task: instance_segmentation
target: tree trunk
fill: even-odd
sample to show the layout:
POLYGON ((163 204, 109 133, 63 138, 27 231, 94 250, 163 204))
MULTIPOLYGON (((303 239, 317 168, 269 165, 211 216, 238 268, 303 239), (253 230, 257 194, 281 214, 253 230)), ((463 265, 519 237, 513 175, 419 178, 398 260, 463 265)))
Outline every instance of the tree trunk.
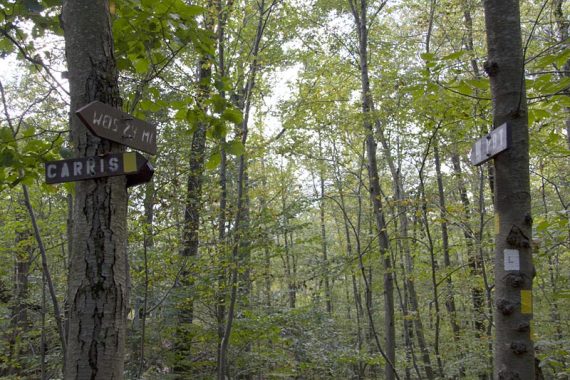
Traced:
POLYGON ((439 265, 435 256, 435 249, 431 233, 430 224, 428 218, 428 204, 425 192, 424 169, 429 153, 430 147, 437 134, 436 130, 429 139, 426 150, 419 173, 419 178, 420 182, 419 189, 419 194, 421 198, 422 216, 424 227, 424 231, 427 238, 427 246, 430 254, 432 287, 433 293, 433 303, 435 311, 435 319, 434 344, 433 348, 438 366, 440 377, 444 377, 443 368, 439 347, 440 335, 440 318, 441 320, 439 301, 439 292, 437 278, 437 271, 439 265))
MULTIPOLYGON (((437 141, 434 145, 434 155, 438 189, 438 194, 441 220, 440 224, 442 236, 442 247, 444 259, 444 266, 449 272, 451 269, 451 264, 449 248, 449 240, 448 227, 446 219, 447 215, 444 189, 443 182, 443 178, 441 170, 441 163, 438 145, 437 141)), ((446 298, 445 304, 449 314, 455 342, 459 337, 460 329, 456 319, 456 310, 453 286, 453 282, 449 274, 446 279, 448 294, 446 298)))
MULTIPOLYGON (((349 218, 346 205, 342 177, 339 169, 340 163, 336 160, 339 156, 336 145, 333 140, 333 144, 335 151, 334 158, 335 160, 334 165, 336 177, 335 182, 339 196, 340 206, 343 216, 343 224, 346 241, 346 248, 347 260, 352 261, 360 256, 360 252, 357 252, 355 257, 351 236, 351 227, 357 241, 359 238, 359 224, 356 228, 352 223, 349 218)), ((359 288, 355 271, 351 266, 350 272, 352 285, 353 300, 355 304, 356 326, 357 352, 361 352, 363 345, 362 319, 364 315, 361 293, 359 288)), ((355 366, 355 371, 359 380, 365 377, 365 366, 363 362, 359 360, 355 366)), ((363 165, 361 165, 358 173, 359 181, 357 196, 360 199, 362 183, 361 178, 363 169, 363 165)), ((359 201, 358 213, 360 218, 361 210, 361 202, 359 201)), ((347 303, 349 302, 347 295, 347 303)))
MULTIPOLYGON (((564 0, 553 0, 553 7, 559 36, 559 40, 562 45, 562 48, 567 49, 570 44, 568 40, 569 36, 569 29, 570 23, 564 14, 563 10, 563 6, 564 0)), ((570 149, 570 107, 566 107, 565 110, 567 116, 565 121, 567 142, 568 149, 570 149)), ((562 77, 570 78, 570 59, 567 60, 562 69, 562 77)), ((570 92, 566 91, 567 96, 570 96, 570 92)))
MULTIPOLYGON (((326 309, 329 314, 332 314, 332 298, 329 274, 328 273, 329 270, 327 246, 327 239, 325 217, 325 187, 324 170, 321 163, 319 171, 320 193, 319 209, 321 233, 321 247, 323 258, 323 270, 325 290, 325 297, 326 309)), ((322 145, 322 133, 320 127, 318 131, 319 145, 319 157, 323 158, 322 145)))
POLYGON ((485 70, 490 78, 493 103, 493 122, 496 127, 506 122, 511 134, 511 144, 508 150, 496 156, 494 160, 495 174, 495 214, 497 230, 495 240, 495 289, 496 299, 495 322, 495 379, 511 379, 518 378, 533 379, 535 371, 534 350, 531 333, 532 329, 532 286, 534 270, 530 245, 532 221, 530 203, 529 162, 529 146, 527 111, 524 81, 524 64, 520 24, 519 2, 515 0, 484 0, 488 55, 488 60, 485 64, 485 70))
MULTIPOLYGON (((27 241, 31 236, 31 232, 28 227, 21 227, 16 229, 15 233, 14 256, 15 260, 13 281, 13 294, 11 302, 11 306, 10 321, 8 333, 6 337, 9 345, 9 360, 10 366, 4 371, 0 372, 2 376, 11 375, 23 375, 20 356, 28 351, 22 343, 26 341, 27 337, 26 335, 31 327, 28 315, 29 289, 29 276, 31 259, 33 255, 30 245, 27 241)), ((15 217, 20 220, 20 214, 15 217)))
MULTIPOLYGON (((189 161, 189 169, 187 181, 183 229, 183 246, 181 254, 185 259, 198 257, 199 242, 200 214, 202 208, 202 189, 205 158, 207 123, 200 120, 192 138, 189 161)), ((179 298, 177 308, 177 316, 178 322, 175 342, 176 362, 174 372, 182 376, 187 376, 191 366, 191 342, 190 332, 194 316, 194 274, 186 267, 181 271, 180 282, 177 286, 179 298)), ((211 74, 210 57, 202 56, 198 62, 198 88, 197 105, 201 112, 206 113, 205 99, 208 99, 210 90, 209 85, 211 74)))
POLYGON ((154 247, 154 233, 153 229, 154 217, 154 198, 155 190, 154 181, 152 181, 145 186, 145 196, 143 204, 144 208, 145 222, 143 225, 143 247, 144 283, 143 304, 141 313, 141 333, 139 351, 140 356, 139 360, 138 377, 141 378, 145 370, 145 351, 146 329, 147 312, 148 308, 149 286, 149 276, 148 251, 154 247))
MULTIPOLYGON (((73 235, 68 291, 69 307, 69 328, 65 379, 123 379, 124 366, 126 321, 128 305, 129 277, 126 251, 127 231, 127 201, 126 180, 124 176, 77 182, 75 193, 73 235)), ((104 0, 68 0, 63 3, 62 20, 65 40, 70 89, 71 132, 76 156, 81 157, 124 151, 122 146, 92 136, 74 114, 77 109, 92 101, 97 100, 115 107, 121 107, 113 47, 113 42, 108 2, 104 0)))
MULTIPOLYGON (((230 375, 227 366, 227 353, 232 330, 239 283, 238 268, 241 267, 241 294, 248 298, 250 290, 250 242, 247 236, 250 224, 250 204, 249 195, 248 162, 247 155, 244 153, 238 157, 237 200, 237 209, 234 224, 234 239, 232 253, 232 264, 230 304, 229 305, 224 334, 220 346, 218 379, 222 380, 224 374, 230 375)), ((246 146, 249 132, 248 127, 253 91, 257 79, 258 63, 258 54, 260 50, 260 46, 265 27, 277 2, 273 0, 266 8, 266 0, 261 0, 258 4, 258 16, 256 32, 251 52, 251 61, 249 67, 249 74, 244 88, 239 90, 237 97, 237 104, 244 116, 237 134, 243 147, 246 146)), ((246 349, 248 351, 252 348, 248 342, 246 349)), ((245 377, 249 378, 250 374, 246 373, 245 377)))
POLYGON ((379 248, 384 268, 384 311, 385 359, 387 363, 385 369, 385 380, 392 380, 397 377, 395 365, 395 347, 394 296, 393 271, 389 248, 389 240, 382 205, 376 153, 376 144, 372 122, 373 118, 374 106, 369 79, 368 62, 368 38, 367 1, 359 0, 359 10, 353 0, 349 0, 353 15, 358 29, 359 53, 362 94, 362 111, 364 119, 364 127, 366 134, 366 145, 370 194, 379 242, 379 248))
MULTIPOLYGON (((397 202, 396 210, 399 223, 399 230, 398 246, 402 250, 404 258, 404 288, 406 292, 406 302, 403 308, 404 315, 409 316, 413 316, 413 325, 416 331, 416 336, 422 359, 427 379, 433 379, 434 375, 429 352, 425 337, 414 280, 414 264, 409 242, 409 222, 406 190, 404 186, 404 180, 398 165, 397 167, 388 142, 378 120, 376 121, 376 128, 383 150, 385 160, 392 175, 394 195, 397 202)), ((404 324, 404 328, 410 328, 412 324, 408 318, 404 324)), ((412 361, 415 368, 415 354, 412 349, 410 353, 412 357, 412 361)), ((408 331, 404 333, 411 338, 414 332, 408 331)), ((410 348, 411 340, 407 344, 410 348)))

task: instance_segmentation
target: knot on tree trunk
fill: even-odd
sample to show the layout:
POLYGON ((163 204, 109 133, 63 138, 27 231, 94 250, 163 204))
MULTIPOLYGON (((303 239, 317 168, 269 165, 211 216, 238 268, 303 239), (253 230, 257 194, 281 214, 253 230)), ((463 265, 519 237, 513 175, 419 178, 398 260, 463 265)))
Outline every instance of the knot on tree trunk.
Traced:
POLYGON ((519 380, 521 379, 520 375, 516 372, 509 370, 505 370, 507 369, 499 371, 498 375, 498 379, 501 380, 519 380))
POLYGON ((515 341, 511 343, 510 347, 514 354, 519 355, 521 355, 527 352, 528 350, 528 348, 525 342, 519 341, 515 341))
POLYGON ((524 284, 524 275, 520 273, 510 273, 505 276, 507 285, 513 288, 521 288, 524 284))
POLYGON ((513 225, 509 234, 507 238, 507 243, 514 247, 519 248, 529 248, 530 246, 530 242, 528 238, 518 226, 514 225, 513 225))
POLYGON ((515 308, 515 304, 508 300, 504 299, 498 299, 496 302, 497 309, 504 315, 510 315, 514 312, 515 308))
POLYGON ((491 77, 497 75, 499 68, 497 62, 491 61, 485 61, 483 66, 486 73, 491 77))
POLYGON ((533 222, 533 219, 530 213, 527 213, 525 216, 525 222, 528 226, 532 226, 533 222))

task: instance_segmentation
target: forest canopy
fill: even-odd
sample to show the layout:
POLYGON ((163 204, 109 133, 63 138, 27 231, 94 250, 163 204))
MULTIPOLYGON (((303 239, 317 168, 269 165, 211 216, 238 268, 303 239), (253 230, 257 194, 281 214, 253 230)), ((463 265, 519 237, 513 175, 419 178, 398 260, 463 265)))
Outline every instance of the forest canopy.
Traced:
MULTIPOLYGON (((162 0, 67 0, 2 0, 0 10, 0 214, 0 377, 10 379, 39 378, 104 378, 107 357, 114 357, 111 370, 127 379, 252 378, 345 379, 490 379, 502 370, 496 357, 497 315, 531 315, 518 332, 528 337, 533 347, 510 346, 515 355, 536 357, 536 378, 567 379, 570 375, 570 96, 570 6, 565 0, 513 1, 520 6, 520 48, 510 56, 521 68, 518 108, 505 112, 528 126, 528 163, 510 147, 505 154, 528 165, 529 189, 515 189, 516 197, 505 199, 500 189, 506 178, 498 157, 473 166, 470 147, 498 127, 497 77, 505 73, 492 57, 494 40, 485 13, 497 1, 453 0, 162 0), (136 183, 117 174, 127 168, 125 145, 94 136, 74 112, 95 99, 156 128, 156 155, 141 152, 132 164, 154 169, 154 175, 136 183), (64 172, 73 178, 74 165, 49 162, 97 157, 98 178, 52 185, 45 182, 64 172), (510 249, 504 256, 505 273, 496 279, 496 238, 508 228, 507 249, 520 245, 521 256, 510 249), (522 198, 530 207, 524 221, 529 231, 504 223, 502 211, 517 209, 522 198), (521 297, 513 306, 502 299, 497 284, 506 281, 521 297), (99 332, 106 328, 117 332, 110 344, 99 332), (116 345, 115 355, 101 350, 116 345), (93 7, 88 18, 80 8, 93 7)), ((91 164, 82 162, 80 176, 86 176, 91 164)))

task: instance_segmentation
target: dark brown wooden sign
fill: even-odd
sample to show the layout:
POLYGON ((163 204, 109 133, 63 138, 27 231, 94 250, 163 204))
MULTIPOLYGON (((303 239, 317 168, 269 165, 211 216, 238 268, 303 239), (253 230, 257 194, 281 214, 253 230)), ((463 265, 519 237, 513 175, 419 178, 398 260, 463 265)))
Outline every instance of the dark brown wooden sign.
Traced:
POLYGON ((136 185, 150 181, 154 172, 154 170, 146 158, 138 152, 125 152, 92 157, 84 157, 80 158, 47 162, 45 164, 45 175, 46 183, 51 184, 84 180, 106 177, 123 175, 127 175, 127 187, 136 185))
POLYGON ((156 154, 157 147, 156 140, 156 129, 153 125, 142 120, 138 119, 111 106, 95 100, 76 111, 77 115, 87 128, 95 135, 130 147, 134 149, 143 151, 153 155, 156 154))

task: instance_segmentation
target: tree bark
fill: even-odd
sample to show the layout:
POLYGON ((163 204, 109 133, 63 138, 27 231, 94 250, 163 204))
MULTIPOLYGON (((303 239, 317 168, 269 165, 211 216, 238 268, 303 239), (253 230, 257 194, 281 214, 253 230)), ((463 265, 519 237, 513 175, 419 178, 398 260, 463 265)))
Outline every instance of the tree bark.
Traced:
MULTIPOLYGON (((445 195, 443 181, 443 177, 441 169, 441 162, 438 144, 437 141, 434 145, 434 156, 438 188, 438 193, 440 212, 442 240, 442 247, 444 259, 444 265, 447 270, 451 272, 451 265, 449 243, 448 225, 446 219, 447 217, 445 195)), ((457 342, 459 338, 460 330, 456 317, 456 309, 453 284, 451 275, 447 275, 446 281, 448 294, 446 298, 445 304, 450 317, 450 321, 454 337, 454 341, 457 342)), ((460 371, 463 376, 465 371, 461 365, 460 371)))
POLYGON ((148 251, 154 247, 154 233, 153 229, 154 217, 154 200, 155 188, 154 181, 152 181, 145 186, 145 196, 143 204, 144 208, 145 222, 143 225, 143 247, 144 283, 143 304, 141 314, 141 333, 139 351, 140 355, 139 360, 138 377, 141 378, 145 370, 145 354, 146 326, 148 306, 149 290, 149 276, 148 251))
POLYGON ((439 292, 437 278, 437 269, 439 269, 439 265, 435 256, 435 250, 428 217, 428 203, 425 191, 424 170, 431 144, 438 131, 434 131, 428 142, 421 166, 419 172, 419 178, 420 182, 419 187, 419 192, 422 211, 422 217, 424 226, 424 230, 427 240, 427 247, 430 254, 431 274, 433 297, 433 303, 435 311, 434 351, 438 367, 440 377, 444 377, 443 368, 439 347, 440 335, 440 319, 439 292))
MULTIPOLYGON (((329 269, 327 245, 327 239, 325 217, 325 186, 324 171, 322 162, 319 171, 320 197, 319 208, 321 235, 321 247, 323 258, 323 271, 326 309, 329 314, 332 314, 333 307, 332 306, 332 298, 330 280, 328 273, 329 269)), ((320 127, 318 131, 319 145, 319 157, 323 158, 322 145, 322 133, 320 127)))
MULTIPOLYGON (((73 236, 68 290, 69 308, 69 329, 65 379, 123 379, 126 321, 128 303, 129 272, 126 251, 127 229, 127 201, 126 180, 124 176, 77 182, 75 194, 73 236)), ((71 132, 76 156, 81 157, 123 151, 122 146, 97 138, 90 134, 74 114, 75 110, 95 99, 115 107, 121 107, 113 47, 113 42, 108 2, 104 0, 68 0, 63 3, 62 20, 65 40, 70 89, 71 132)))
MULTIPOLYGON (((242 295, 248 296, 250 288, 250 272, 249 268, 250 254, 250 243, 247 235, 250 224, 250 210, 248 168, 248 158, 245 152, 238 157, 237 200, 237 209, 234 224, 234 239, 232 253, 232 264, 230 301, 224 333, 219 349, 218 378, 222 379, 225 374, 229 375, 227 360, 227 353, 232 332, 235 309, 238 294, 237 290, 239 285, 238 268, 242 268, 241 282, 242 295)), ((266 0, 261 0, 257 5, 258 15, 256 32, 251 51, 251 61, 249 65, 249 73, 244 88, 240 90, 236 97, 238 105, 244 117, 236 134, 244 148, 246 146, 249 132, 248 125, 252 101, 253 90, 256 82, 258 69, 258 56, 265 27, 278 1, 272 0, 266 8, 266 0)), ((250 351, 250 345, 248 344, 246 350, 250 351)), ((246 373, 245 377, 249 378, 250 374, 246 373)))
MULTIPOLYGON (((183 246, 181 254, 185 259, 198 257, 199 248, 200 215, 202 208, 202 189, 205 159, 207 122, 199 119, 197 127, 192 136, 188 167, 189 169, 186 185, 186 195, 182 236, 183 246)), ((176 363, 174 369, 175 373, 182 376, 187 376, 191 366, 191 350, 189 334, 194 317, 194 274, 185 266, 181 273, 179 283, 177 284, 179 298, 177 308, 177 318, 178 322, 174 350, 176 354, 176 363)), ((211 62, 212 57, 203 55, 199 59, 197 65, 198 74, 196 80, 198 84, 197 105, 199 111, 205 114, 208 110, 205 101, 210 96, 211 62)), ((207 30, 211 30, 211 21, 209 16, 204 16, 207 30)))
POLYGON ((360 0, 356 5, 354 0, 348 0, 358 29, 359 53, 361 84, 362 112, 364 119, 364 127, 366 135, 366 144, 370 197, 373 209, 379 243, 379 249, 384 268, 384 309, 385 359, 387 363, 385 370, 385 380, 392 380, 398 377, 395 366, 395 349, 396 345, 395 336, 394 307, 394 288, 392 263, 389 248, 389 241, 381 197, 381 191, 378 174, 378 168, 376 154, 376 141, 374 136, 373 123, 374 104, 370 85, 368 63, 368 26, 367 14, 368 8, 366 0, 360 0))
MULTIPOLYGON (((563 48, 567 49, 570 44, 568 40, 569 36, 569 31, 570 23, 564 14, 563 9, 563 4, 564 0, 553 0, 553 7, 559 36, 559 40, 561 43, 563 48)), ((565 107, 566 117, 565 123, 566 127, 566 131, 567 143, 568 149, 570 149, 570 107, 565 107)), ((562 77, 570 78, 570 59, 567 60, 562 69, 562 77)), ((570 96, 570 92, 566 91, 567 96, 570 96)))
MULTIPOLYGON (((10 308, 11 310, 9 328, 6 335, 9 346, 8 359, 9 367, 0 372, 0 376, 21 376, 25 374, 21 365, 13 365, 16 364, 21 364, 20 356, 28 351, 22 343, 27 339, 26 335, 31 327, 28 314, 30 265, 33 254, 31 247, 26 241, 30 238, 31 232, 28 227, 18 227, 15 232, 16 236, 14 244, 14 258, 15 260, 13 282, 13 294, 10 308)), ((17 221, 22 216, 16 215, 17 221)))
POLYGON ((495 174, 495 223, 497 227, 495 241, 495 290, 496 298, 495 321, 495 379, 511 379, 518 378, 533 379, 535 371, 534 350, 532 339, 532 286, 534 270, 530 245, 532 221, 530 212, 529 151, 527 108, 524 81, 524 64, 520 23, 519 0, 484 0, 488 54, 488 59, 485 65, 485 70, 490 78, 493 107, 493 122, 496 127, 506 122, 511 134, 511 145, 508 150, 496 156, 494 160, 495 174))

